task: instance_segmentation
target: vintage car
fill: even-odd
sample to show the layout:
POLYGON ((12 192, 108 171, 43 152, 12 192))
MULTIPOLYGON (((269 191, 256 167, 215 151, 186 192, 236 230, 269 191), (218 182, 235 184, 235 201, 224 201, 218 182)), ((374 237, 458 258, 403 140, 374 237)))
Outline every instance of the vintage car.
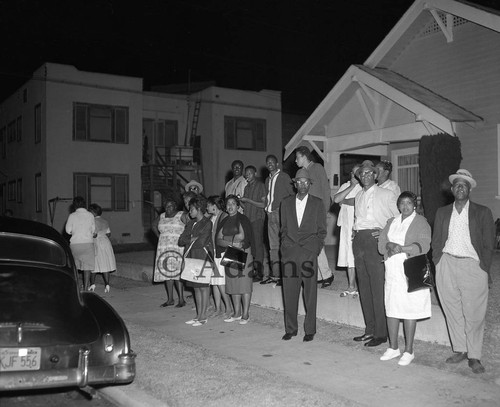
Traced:
POLYGON ((41 223, 26 220, 2 217, 0 221, 0 391, 49 388, 72 386, 84 387, 107 384, 131 383, 135 376, 135 353, 131 350, 129 334, 123 320, 107 302, 93 292, 80 292, 77 272, 71 251, 65 238, 54 229, 41 223))

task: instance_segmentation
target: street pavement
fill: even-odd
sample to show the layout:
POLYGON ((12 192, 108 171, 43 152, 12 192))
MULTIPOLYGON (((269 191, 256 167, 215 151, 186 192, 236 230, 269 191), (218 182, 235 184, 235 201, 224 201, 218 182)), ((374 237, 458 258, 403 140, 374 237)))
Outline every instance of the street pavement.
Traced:
MULTIPOLYGON (((200 346, 209 351, 281 375, 285 375, 298 382, 331 393, 333 399, 338 396, 351 401, 355 404, 370 406, 498 406, 500 402, 500 386, 482 380, 463 376, 414 363, 405 367, 398 366, 396 359, 384 363, 379 360, 380 355, 350 347, 323 341, 318 338, 308 344, 301 341, 303 333, 289 341, 281 341, 284 330, 283 325, 273 326, 252 319, 248 325, 230 324, 214 318, 202 327, 194 328, 183 323, 194 316, 191 304, 183 308, 161 308, 157 306, 165 300, 164 286, 137 282, 133 282, 126 288, 113 287, 111 292, 105 297, 115 308, 125 321, 176 339, 200 346)), ((106 395, 121 405, 140 406, 153 406, 168 405, 168 400, 158 400, 140 390, 136 383, 126 386, 112 387, 105 390, 106 395)), ((148 368, 141 365, 141 355, 138 355, 137 362, 139 372, 148 368)), ((257 309, 253 306, 249 315, 258 314, 257 309)))

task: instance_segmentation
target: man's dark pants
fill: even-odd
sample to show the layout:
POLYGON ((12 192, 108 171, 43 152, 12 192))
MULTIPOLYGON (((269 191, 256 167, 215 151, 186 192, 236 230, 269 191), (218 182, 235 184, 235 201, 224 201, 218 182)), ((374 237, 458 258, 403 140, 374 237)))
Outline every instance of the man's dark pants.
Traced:
POLYGON ((361 230, 356 233, 353 242, 353 248, 360 299, 366 326, 365 331, 366 334, 372 334, 378 338, 387 338, 387 330, 384 298, 385 268, 382 257, 378 251, 378 242, 376 238, 371 235, 376 229, 361 230))
POLYGON ((254 238, 254 247, 251 249, 254 249, 252 254, 254 258, 254 270, 257 276, 263 277, 263 273, 264 245, 264 218, 262 218, 251 222, 252 231, 254 238))
POLYGON ((290 248, 282 249, 282 276, 285 318, 285 332, 293 335, 297 334, 298 328, 298 318, 297 318, 301 287, 303 284, 303 290, 304 306, 306 314, 304 324, 304 330, 305 334, 316 334, 317 294, 317 275, 318 271, 317 258, 317 254, 304 250, 297 246, 294 246, 290 248))

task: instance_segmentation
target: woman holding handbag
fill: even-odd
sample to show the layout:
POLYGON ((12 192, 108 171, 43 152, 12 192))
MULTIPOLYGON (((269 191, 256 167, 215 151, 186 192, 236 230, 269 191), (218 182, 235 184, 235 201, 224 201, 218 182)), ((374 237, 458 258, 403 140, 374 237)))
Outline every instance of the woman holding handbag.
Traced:
MULTIPOLYGON (((210 283, 212 287, 215 307, 214 317, 223 315, 222 302, 224 303, 225 309, 224 318, 228 318, 231 316, 232 308, 229 297, 226 293, 226 280, 224 267, 220 263, 220 257, 215 256, 214 261, 216 269, 210 283)), ((217 227, 224 218, 228 216, 224 210, 225 208, 225 201, 220 197, 216 195, 208 197, 207 201, 207 213, 211 215, 213 244, 216 244, 216 235, 217 227)))
POLYGON ((226 284, 226 293, 230 295, 232 299, 234 312, 232 316, 223 321, 228 322, 239 321, 240 324, 246 324, 249 320, 249 311, 253 284, 251 248, 253 244, 253 236, 251 224, 248 218, 239 212, 240 204, 239 198, 233 194, 226 197, 226 210, 228 214, 219 224, 216 231, 216 256, 222 258, 221 262, 224 263, 224 254, 231 247, 242 250, 246 253, 246 261, 244 265, 240 266, 234 262, 225 266, 226 284))
POLYGON ((413 344, 417 320, 431 317, 431 306, 430 289, 425 289, 413 292, 408 292, 408 287, 404 269, 404 261, 408 258, 427 253, 430 249, 431 235, 431 229, 425 218, 415 212, 417 205, 417 197, 413 192, 405 191, 398 198, 397 205, 401 215, 390 219, 385 227, 380 233, 378 244, 379 252, 384 255, 385 267, 385 304, 390 346, 380 359, 386 361, 400 356, 400 351, 398 345, 398 337, 400 321, 402 318, 405 336, 405 351, 397 364, 403 366, 409 365, 414 358, 413 344))
MULTIPOLYGON (((212 223, 210 219, 205 216, 207 205, 207 200, 200 196, 192 198, 189 202, 189 215, 191 219, 187 224, 183 232, 179 238, 178 245, 185 248, 185 257, 190 258, 204 260, 203 273, 212 272, 213 247, 212 238, 212 223)), ((210 286, 209 281, 205 283, 186 281, 186 286, 194 288, 196 309, 197 313, 195 318, 185 323, 196 327, 206 324, 208 320, 206 314, 209 302, 210 286)))

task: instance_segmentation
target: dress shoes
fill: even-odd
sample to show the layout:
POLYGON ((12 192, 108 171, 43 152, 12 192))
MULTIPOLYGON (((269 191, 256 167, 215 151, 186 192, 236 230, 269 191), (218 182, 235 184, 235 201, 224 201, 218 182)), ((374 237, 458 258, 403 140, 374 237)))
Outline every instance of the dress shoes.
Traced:
POLYGON ((452 364, 456 364, 462 362, 462 361, 467 359, 468 356, 466 352, 455 352, 452 356, 446 359, 446 363, 452 364))
POLYGON ((273 283, 275 281, 272 278, 268 277, 259 283, 262 285, 264 285, 273 283))
POLYGON ((375 347, 387 342, 387 338, 381 338, 373 337, 372 339, 364 344, 364 346, 371 347, 375 347))
POLYGON ((358 342, 370 340, 374 338, 374 335, 372 334, 364 334, 360 336, 358 336, 353 338, 354 341, 358 342))
POLYGON ((291 338, 295 336, 298 334, 285 333, 282 338, 282 340, 289 341, 287 340, 293 339, 291 338))
POLYGON ((303 339, 303 342, 308 342, 313 341, 314 337, 314 334, 306 334, 303 339))
POLYGON ((282 285, 282 280, 280 279, 281 280, 277 280, 273 281, 275 282, 275 287, 281 287, 282 285))
POLYGON ((480 360, 476 359, 469 359, 468 364, 471 369, 472 369, 473 373, 479 374, 480 373, 484 373, 485 371, 485 369, 481 363, 480 360))
POLYGON ((334 275, 333 274, 328 278, 323 280, 321 287, 322 288, 326 288, 332 285, 334 279, 334 275))

